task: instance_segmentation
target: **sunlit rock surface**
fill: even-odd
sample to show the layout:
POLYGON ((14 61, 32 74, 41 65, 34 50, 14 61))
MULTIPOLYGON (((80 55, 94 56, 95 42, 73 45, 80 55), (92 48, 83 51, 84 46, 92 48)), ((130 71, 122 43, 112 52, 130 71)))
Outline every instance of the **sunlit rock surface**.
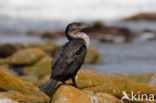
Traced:
POLYGON ((28 48, 30 49, 25 49, 17 51, 16 53, 9 57, 5 59, 0 61, 0 63, 2 63, 14 65, 27 65, 32 64, 39 60, 41 58, 46 55, 41 49, 35 48, 28 48))
POLYGON ((77 83, 79 87, 84 89, 87 90, 93 91, 94 93, 103 92, 109 93, 116 96, 117 97, 122 97, 123 95, 123 93, 121 92, 126 91, 127 93, 131 93, 132 90, 134 93, 138 93, 139 90, 140 94, 147 94, 156 93, 156 88, 155 86, 151 86, 145 83, 137 83, 127 78, 122 76, 106 75, 99 72, 94 71, 90 70, 81 70, 78 74, 76 78, 77 78, 77 83))
POLYGON ((24 102, 28 102, 26 103, 31 102, 31 103, 36 102, 43 102, 48 101, 48 97, 44 94, 38 91, 38 88, 33 85, 32 84, 32 83, 25 82, 19 79, 15 76, 9 73, 5 70, 4 69, 0 69, 0 92, 1 90, 0 94, 6 96, 4 97, 10 98, 17 101, 24 102))
POLYGON ((156 79, 156 73, 150 73, 148 74, 137 74, 129 75, 125 76, 128 77, 128 78, 135 81, 139 83, 148 83, 156 86, 156 83, 153 82, 156 81, 155 77, 156 79))
POLYGON ((63 85, 58 88, 53 97, 52 103, 91 103, 91 102, 88 96, 82 91, 72 86, 68 85, 63 85))

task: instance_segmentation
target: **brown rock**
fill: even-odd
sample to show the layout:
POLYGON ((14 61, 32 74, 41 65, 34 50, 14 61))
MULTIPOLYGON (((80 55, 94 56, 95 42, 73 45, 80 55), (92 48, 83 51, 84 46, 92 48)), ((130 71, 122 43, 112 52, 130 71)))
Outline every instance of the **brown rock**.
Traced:
POLYGON ((156 92, 156 88, 155 86, 151 86, 147 84, 143 83, 137 83, 125 77, 121 76, 105 75, 101 73, 95 71, 89 70, 82 70, 80 71, 79 71, 77 76, 77 80, 76 80, 79 87, 82 88, 86 90, 93 91, 95 93, 101 92, 105 92, 116 96, 117 97, 121 97, 123 96, 122 92, 125 91, 128 93, 132 93, 130 92, 132 91, 137 94, 139 90, 140 94, 151 94, 156 92))
POLYGON ((72 86, 68 85, 63 85, 59 87, 56 91, 53 97, 52 103, 91 103, 90 99, 89 98, 85 93, 78 89, 72 86))
POLYGON ((110 94, 106 93, 96 93, 95 96, 97 97, 98 103, 108 103, 106 102, 113 103, 122 103, 121 100, 120 100, 114 96, 110 94))
POLYGON ((39 60, 40 59, 44 56, 46 55, 41 49, 35 48, 27 48, 29 49, 25 49, 17 51, 15 54, 9 57, 4 60, 0 60, 0 64, 4 63, 14 65, 25 65, 32 64, 39 60))
POLYGON ((23 70, 30 76, 27 76, 21 79, 28 81, 30 81, 36 85, 39 83, 39 79, 40 79, 45 76, 49 74, 50 74, 51 70, 51 64, 52 58, 47 56, 44 57, 40 60, 34 64, 33 65, 24 67, 23 70))
POLYGON ((83 90, 85 94, 87 94, 89 97, 92 103, 122 103, 121 100, 120 100, 114 96, 110 94, 101 92, 97 93, 93 93, 92 91, 84 90, 83 90))
POLYGON ((30 83, 26 82, 23 81, 19 79, 15 76, 7 72, 3 69, 0 69, 0 90, 4 92, 0 92, 0 94, 4 95, 4 96, 12 99, 17 101, 24 102, 32 102, 30 103, 43 102, 41 103, 48 101, 48 97, 44 94, 38 91, 38 88, 37 88, 30 83))
POLYGON ((53 57, 56 52, 60 47, 62 45, 57 44, 53 42, 40 43, 32 42, 25 42, 21 43, 17 43, 15 44, 17 48, 21 49, 22 48, 39 48, 45 51, 47 54, 48 55, 53 57))
POLYGON ((123 42, 130 42, 134 39, 133 36, 134 34, 127 28, 120 28, 113 26, 107 26, 103 24, 101 23, 103 22, 97 22, 91 27, 89 27, 82 30, 82 31, 87 33, 91 38, 100 40, 101 42, 108 43, 123 42))
POLYGON ((96 47, 92 46, 91 45, 88 49, 87 54, 85 58, 85 61, 83 61, 87 64, 97 64, 101 62, 102 60, 102 59, 96 47))
POLYGON ((151 73, 147 74, 135 74, 125 76, 128 77, 130 79, 136 81, 134 82, 143 83, 150 83, 152 78, 152 77, 156 76, 156 73, 151 73))
POLYGON ((55 32, 46 32, 42 34, 42 38, 44 38, 51 39, 65 36, 65 35, 64 31, 57 31, 55 32))
POLYGON ((33 30, 28 30, 27 33, 28 35, 33 36, 40 34, 39 33, 39 31, 37 30, 35 30, 31 29, 33 30))
POLYGON ((126 18, 121 21, 126 21, 139 20, 156 20, 156 13, 142 13, 138 14, 134 16, 127 18, 126 18))
POLYGON ((18 49, 14 46, 10 44, 3 44, 5 45, 1 45, 0 48, 0 58, 6 58, 14 54, 17 50, 18 49))

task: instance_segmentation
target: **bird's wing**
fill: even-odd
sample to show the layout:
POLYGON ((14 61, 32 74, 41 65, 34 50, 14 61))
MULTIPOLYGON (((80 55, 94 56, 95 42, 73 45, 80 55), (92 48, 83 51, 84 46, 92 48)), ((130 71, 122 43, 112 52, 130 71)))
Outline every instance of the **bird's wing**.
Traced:
POLYGON ((71 41, 66 44, 60 49, 56 55, 52 64, 52 68, 51 77, 59 78, 63 78, 63 76, 72 75, 73 73, 78 71, 82 64, 84 60, 85 54, 86 56, 87 49, 84 43, 84 41, 78 40, 75 40, 71 41))

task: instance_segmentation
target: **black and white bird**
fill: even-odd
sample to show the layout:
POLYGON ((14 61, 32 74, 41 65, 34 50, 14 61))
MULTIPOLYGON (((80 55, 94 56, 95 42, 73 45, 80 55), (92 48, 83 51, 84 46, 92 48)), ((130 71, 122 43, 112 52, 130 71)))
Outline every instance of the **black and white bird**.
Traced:
POLYGON ((40 90, 46 93, 50 93, 50 92, 54 91, 56 85, 58 81, 62 81, 64 84, 66 80, 72 79, 73 85, 78 88, 77 83, 76 85, 75 77, 77 73, 81 67, 83 63, 87 52, 87 48, 89 44, 89 37, 86 33, 82 32, 82 29, 86 28, 87 26, 84 24, 76 22, 69 24, 66 28, 65 34, 66 32, 66 37, 67 37, 69 41, 64 45, 57 51, 55 56, 52 62, 51 73, 50 80, 47 82, 42 86, 41 86, 40 90))

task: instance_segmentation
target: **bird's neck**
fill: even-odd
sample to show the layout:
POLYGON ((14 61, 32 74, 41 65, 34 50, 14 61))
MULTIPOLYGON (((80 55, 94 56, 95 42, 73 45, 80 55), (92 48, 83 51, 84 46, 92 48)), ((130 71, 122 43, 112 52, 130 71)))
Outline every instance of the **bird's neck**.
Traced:
POLYGON ((70 38, 75 39, 80 38, 84 40, 86 45, 86 47, 88 47, 90 42, 89 37, 86 33, 80 32, 76 32, 78 33, 72 33, 68 34, 70 35, 70 38))

